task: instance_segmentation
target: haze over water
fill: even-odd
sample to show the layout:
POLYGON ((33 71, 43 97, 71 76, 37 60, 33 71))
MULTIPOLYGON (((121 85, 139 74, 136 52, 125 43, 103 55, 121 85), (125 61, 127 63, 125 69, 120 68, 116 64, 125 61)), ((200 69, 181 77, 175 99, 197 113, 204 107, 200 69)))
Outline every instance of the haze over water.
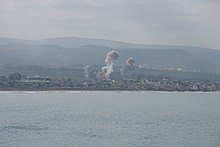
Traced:
POLYGON ((184 92, 110 92, 0 92, 0 147, 17 146, 30 146, 34 147, 43 146, 51 147, 58 146, 130 146, 141 146, 182 147, 190 146, 197 147, 216 147, 220 146, 220 93, 184 92))

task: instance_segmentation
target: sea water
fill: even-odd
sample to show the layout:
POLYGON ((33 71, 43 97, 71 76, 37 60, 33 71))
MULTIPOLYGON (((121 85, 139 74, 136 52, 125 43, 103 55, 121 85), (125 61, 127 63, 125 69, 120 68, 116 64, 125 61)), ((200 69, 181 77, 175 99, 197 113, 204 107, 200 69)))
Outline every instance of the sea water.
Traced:
POLYGON ((0 147, 59 147, 63 146, 84 147, 140 147, 220 147, 220 92, 211 93, 195 92, 120 92, 110 91, 106 92, 100 91, 94 92, 66 91, 59 92, 0 92, 0 147))

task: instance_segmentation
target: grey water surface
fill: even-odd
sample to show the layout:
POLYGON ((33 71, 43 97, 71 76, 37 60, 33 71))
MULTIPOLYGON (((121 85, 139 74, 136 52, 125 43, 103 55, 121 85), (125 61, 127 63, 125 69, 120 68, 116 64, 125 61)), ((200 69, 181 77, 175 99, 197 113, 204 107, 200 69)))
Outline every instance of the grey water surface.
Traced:
POLYGON ((220 92, 209 93, 197 92, 116 92, 112 91, 104 92, 100 91, 92 92, 68 91, 70 92, 61 91, 63 92, 0 92, 0 147, 62 147, 60 146, 71 147, 106 147, 160 147, 220 147, 220 92))

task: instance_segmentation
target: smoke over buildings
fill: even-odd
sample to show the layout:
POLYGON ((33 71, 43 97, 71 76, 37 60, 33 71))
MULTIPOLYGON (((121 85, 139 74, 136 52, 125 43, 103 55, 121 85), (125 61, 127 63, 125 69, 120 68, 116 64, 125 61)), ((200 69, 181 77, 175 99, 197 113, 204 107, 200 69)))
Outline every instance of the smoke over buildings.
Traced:
POLYGON ((129 70, 130 71, 135 69, 134 62, 135 64, 135 61, 133 57, 129 57, 126 62, 126 65, 121 69, 121 73, 122 77, 126 76, 129 70))
POLYGON ((102 70, 98 72, 97 77, 98 78, 104 80, 109 79, 110 75, 113 71, 114 60, 117 60, 119 56, 119 53, 113 50, 111 51, 106 54, 105 63, 106 65, 100 69, 102 70))
POLYGON ((86 65, 84 69, 85 73, 85 77, 87 80, 91 78, 91 65, 86 65))

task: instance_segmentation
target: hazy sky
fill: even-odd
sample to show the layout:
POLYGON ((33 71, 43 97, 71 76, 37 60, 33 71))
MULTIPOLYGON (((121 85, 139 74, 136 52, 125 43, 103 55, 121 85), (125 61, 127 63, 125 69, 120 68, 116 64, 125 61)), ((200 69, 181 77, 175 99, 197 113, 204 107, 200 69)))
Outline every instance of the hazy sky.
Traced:
POLYGON ((93 38, 107 39, 131 42, 135 43, 154 44, 169 44, 188 45, 218 48, 220 49, 220 0, 0 0, 0 37, 9 37, 31 39, 36 39, 52 37, 58 37, 69 36, 93 38))

